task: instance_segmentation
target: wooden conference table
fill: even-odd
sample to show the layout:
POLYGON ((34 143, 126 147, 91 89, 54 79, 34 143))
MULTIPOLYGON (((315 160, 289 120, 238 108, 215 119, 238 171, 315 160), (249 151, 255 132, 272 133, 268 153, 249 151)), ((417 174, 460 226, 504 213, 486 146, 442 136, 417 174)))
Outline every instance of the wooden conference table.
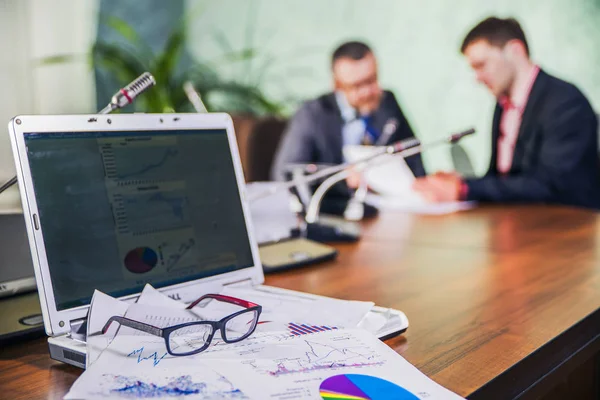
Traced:
MULTIPOLYGON (((546 206, 490 207, 486 206, 471 211, 443 216, 421 216, 384 212, 378 218, 365 222, 363 238, 358 243, 338 245, 340 252, 337 261, 267 276, 265 284, 347 299, 368 300, 405 311, 411 324, 406 334, 386 341, 389 345, 431 378, 458 394, 473 399, 598 398, 598 358, 600 344, 600 214, 583 210, 546 206)), ((49 358, 44 338, 6 347, 0 350, 0 398, 21 399, 60 399, 82 371, 53 361, 49 358)))

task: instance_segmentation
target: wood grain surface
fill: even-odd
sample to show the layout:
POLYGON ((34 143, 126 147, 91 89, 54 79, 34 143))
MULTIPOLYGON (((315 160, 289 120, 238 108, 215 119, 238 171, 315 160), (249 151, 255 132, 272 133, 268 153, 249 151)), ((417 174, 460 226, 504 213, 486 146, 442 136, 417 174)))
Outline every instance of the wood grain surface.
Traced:
MULTIPOLYGON (((444 216, 420 216, 388 212, 363 223, 363 237, 358 243, 336 245, 341 253, 335 261, 266 276, 265 284, 345 299, 366 300, 405 311, 411 325, 405 334, 387 341, 390 346, 434 380, 460 395, 474 399, 538 398, 551 395, 557 386, 584 365, 593 365, 600 348, 600 215, 590 211, 548 206, 486 206, 470 211, 444 216)), ((0 353, 0 398, 21 399, 60 399, 82 371, 50 360, 44 338, 2 346, 0 353)))

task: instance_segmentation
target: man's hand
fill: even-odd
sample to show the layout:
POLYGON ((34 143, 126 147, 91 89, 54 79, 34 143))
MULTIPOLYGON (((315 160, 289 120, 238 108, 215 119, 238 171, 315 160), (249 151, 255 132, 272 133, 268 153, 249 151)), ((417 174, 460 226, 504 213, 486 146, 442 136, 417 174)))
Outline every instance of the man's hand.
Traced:
POLYGON ((459 174, 453 173, 439 172, 435 174, 416 179, 413 185, 414 190, 424 197, 427 201, 434 202, 449 202, 461 200, 460 199, 462 180, 459 174))
POLYGON ((357 189, 361 184, 363 178, 362 176, 362 172, 356 169, 356 168, 352 168, 348 171, 349 173, 347 179, 346 177, 346 182, 349 188, 353 189, 357 189))

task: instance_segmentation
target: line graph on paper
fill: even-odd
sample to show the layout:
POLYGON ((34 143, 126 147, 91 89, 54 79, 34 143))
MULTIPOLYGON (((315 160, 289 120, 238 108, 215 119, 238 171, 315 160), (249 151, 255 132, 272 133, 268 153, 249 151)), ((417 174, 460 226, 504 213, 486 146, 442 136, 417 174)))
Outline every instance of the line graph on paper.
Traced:
POLYGON ((167 356, 167 352, 163 352, 153 351, 155 352, 148 351, 144 354, 145 346, 143 346, 138 349, 136 349, 127 354, 127 357, 137 357, 137 364, 147 361, 151 362, 155 367, 160 364, 158 363, 167 356))
POLYGON ((356 368, 384 365, 383 357, 368 346, 350 339, 350 344, 345 344, 349 341, 341 334, 336 340, 320 341, 316 339, 304 337, 301 341, 299 336, 294 346, 298 349, 295 356, 269 359, 263 358, 245 361, 244 363, 250 366, 258 373, 275 377, 292 374, 305 373, 318 370, 332 370, 351 367, 356 368))

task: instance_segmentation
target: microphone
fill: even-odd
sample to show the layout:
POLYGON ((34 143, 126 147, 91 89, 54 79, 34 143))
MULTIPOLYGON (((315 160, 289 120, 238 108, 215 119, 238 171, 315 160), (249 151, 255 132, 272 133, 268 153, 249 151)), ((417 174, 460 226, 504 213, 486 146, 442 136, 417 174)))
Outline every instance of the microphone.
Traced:
POLYGON ((421 141, 414 137, 400 141, 396 142, 386 147, 386 153, 391 154, 395 154, 407 150, 421 146, 421 141))
POLYGON ((140 76, 113 95, 109 104, 98 113, 101 114, 107 114, 113 111, 124 107, 132 103, 136 97, 149 88, 156 84, 155 78, 148 72, 144 72, 140 76))
POLYGON ((423 144, 418 138, 411 138, 396 142, 388 146, 385 151, 388 154, 393 154, 402 153, 405 158, 418 153, 421 151, 421 147, 426 146, 427 148, 436 147, 442 144, 454 144, 461 140, 464 137, 475 133, 476 131, 473 127, 464 131, 452 134, 446 138, 437 140, 427 144, 423 144), (418 151, 408 151, 415 149, 418 151))
MULTIPOLYGON (((117 109, 119 109, 129 104, 131 104, 136 97, 147 89, 155 85, 156 83, 155 78, 149 72, 145 72, 126 86, 118 91, 111 99, 110 103, 105 108, 98 112, 98 114, 108 114, 117 109)), ((16 176, 15 176, 0 186, 0 194, 18 182, 16 176)))
POLYGON ((449 141, 450 144, 454 144, 456 143, 464 137, 475 133, 475 129, 471 128, 462 132, 456 133, 450 136, 449 141))
POLYGON ((390 137, 395 133, 398 128, 399 122, 396 118, 389 118, 383 127, 382 132, 380 136, 376 141, 376 145, 386 145, 390 137))

